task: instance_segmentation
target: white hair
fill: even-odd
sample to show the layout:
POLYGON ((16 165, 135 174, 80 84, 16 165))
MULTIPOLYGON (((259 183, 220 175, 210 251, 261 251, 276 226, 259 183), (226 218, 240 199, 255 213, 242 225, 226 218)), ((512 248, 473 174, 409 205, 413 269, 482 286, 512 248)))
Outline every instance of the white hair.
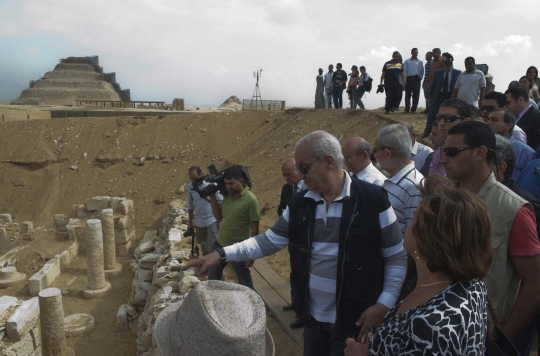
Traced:
POLYGON ((300 139, 295 146, 296 150, 300 146, 305 143, 309 143, 314 155, 319 158, 325 157, 326 155, 330 155, 334 158, 336 166, 337 167, 341 168, 343 164, 343 156, 341 150, 341 145, 336 137, 322 130, 318 130, 310 133, 300 139))
POLYGON ((385 147, 392 148, 393 152, 396 156, 410 158, 412 151, 412 142, 410 134, 407 128, 400 124, 393 124, 384 127, 380 129, 377 135, 377 139, 379 147, 385 147))

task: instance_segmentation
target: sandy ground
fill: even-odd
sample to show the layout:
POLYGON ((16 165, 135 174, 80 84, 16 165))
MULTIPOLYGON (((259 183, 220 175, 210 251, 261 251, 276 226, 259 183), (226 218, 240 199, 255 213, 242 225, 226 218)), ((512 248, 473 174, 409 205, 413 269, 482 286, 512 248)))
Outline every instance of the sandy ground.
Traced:
MULTIPOLYGON (((382 126, 393 123, 392 119, 411 121, 417 129, 423 128, 425 116, 421 114, 393 115, 390 119, 380 118, 380 112, 364 112, 348 110, 314 110, 292 109, 285 112, 220 112, 212 111, 159 118, 143 116, 138 117, 58 119, 0 123, 0 187, 0 213, 12 213, 15 222, 34 221, 35 226, 52 227, 52 216, 57 213, 68 213, 72 204, 82 203, 89 197, 97 195, 123 196, 135 200, 137 233, 134 247, 146 230, 159 228, 171 199, 183 195, 177 189, 187 182, 187 169, 192 165, 206 166, 213 163, 220 169, 236 163, 245 165, 249 169, 253 182, 253 190, 263 211, 260 230, 265 231, 275 222, 281 187, 284 183, 280 170, 281 163, 287 158, 292 157, 296 140, 313 130, 322 129, 334 134, 343 143, 351 137, 359 135, 373 143, 376 133, 382 126), (16 178, 25 185, 14 184, 16 178)), ((70 291, 64 297, 64 307, 66 315, 78 312, 90 312, 96 319, 96 330, 89 336, 69 340, 68 344, 74 348, 78 355, 134 355, 135 351, 136 328, 126 333, 114 332, 116 310, 129 298, 133 273, 128 269, 129 258, 123 260, 125 269, 121 276, 112 280, 114 292, 102 301, 87 301, 81 295, 86 283, 85 258, 81 256, 69 265, 69 269, 54 284, 70 291)), ((300 355, 300 348, 284 332, 275 319, 268 317, 268 325, 276 341, 277 355, 300 355)), ((33 271, 39 269, 53 251, 46 247, 55 246, 55 236, 51 236, 33 253, 25 257, 33 271)), ((284 280, 289 281, 289 257, 286 249, 264 259, 284 280)), ((0 291, 0 295, 15 295, 23 299, 28 297, 27 286, 0 291)), ((230 270, 226 278, 234 278, 230 270)))

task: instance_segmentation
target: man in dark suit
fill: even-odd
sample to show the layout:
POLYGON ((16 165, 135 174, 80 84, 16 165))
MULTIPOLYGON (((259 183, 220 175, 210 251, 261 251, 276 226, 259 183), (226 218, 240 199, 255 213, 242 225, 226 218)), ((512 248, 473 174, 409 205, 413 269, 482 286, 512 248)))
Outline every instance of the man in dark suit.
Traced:
POLYGON ((436 70, 429 89, 430 96, 430 110, 429 112, 425 130, 422 138, 428 137, 431 131, 432 125, 439 110, 441 103, 450 98, 457 79, 461 71, 459 70, 453 69, 453 60, 447 59, 443 64, 443 68, 436 70))
MULTIPOLYGON (((295 160, 292 158, 288 158, 282 165, 282 174, 286 182, 282 188, 280 203, 277 210, 278 216, 281 216, 283 212, 287 207, 294 194, 306 189, 302 180, 300 180, 300 175, 295 165, 295 160)), ((303 327, 304 325, 298 317, 289 325, 293 329, 297 329, 303 327)), ((293 304, 289 304, 282 307, 285 311, 294 310, 293 304)))
POLYGON ((283 177, 286 181, 282 188, 280 203, 277 210, 278 216, 281 216, 283 212, 286 208, 291 199, 292 199, 293 195, 305 189, 303 182, 300 178, 299 173, 296 168, 294 159, 290 158, 290 159, 285 160, 281 168, 283 177))
POLYGON ((527 93, 523 88, 509 87, 505 94, 508 99, 506 107, 516 116, 516 125, 520 127, 525 133, 527 137, 527 144, 535 151, 540 145, 540 111, 532 106, 529 101, 529 97, 527 93))

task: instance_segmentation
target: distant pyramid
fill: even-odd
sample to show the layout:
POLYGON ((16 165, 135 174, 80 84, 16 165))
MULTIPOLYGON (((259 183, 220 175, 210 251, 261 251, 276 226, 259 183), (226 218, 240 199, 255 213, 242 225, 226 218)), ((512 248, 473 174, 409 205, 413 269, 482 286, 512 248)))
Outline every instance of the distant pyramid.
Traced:
POLYGON ((223 102, 219 107, 219 109, 226 110, 238 111, 242 110, 243 106, 242 102, 235 96, 233 95, 223 102))
POLYGON ((19 98, 12 101, 11 105, 75 105, 74 100, 118 100, 130 101, 130 89, 122 90, 120 86, 116 81, 116 73, 103 73, 103 68, 99 66, 99 56, 91 56, 87 57, 70 57, 65 59, 61 59, 59 64, 55 67, 53 71, 47 73, 39 80, 30 82, 30 88, 23 90, 19 98))

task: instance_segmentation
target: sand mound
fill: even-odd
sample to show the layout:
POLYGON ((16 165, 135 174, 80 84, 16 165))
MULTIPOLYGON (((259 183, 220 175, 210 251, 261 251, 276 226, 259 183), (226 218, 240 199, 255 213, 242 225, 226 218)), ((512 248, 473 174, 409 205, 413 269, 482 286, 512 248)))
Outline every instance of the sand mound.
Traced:
POLYGON ((233 95, 223 102, 219 107, 220 110, 227 111, 241 111, 243 107, 243 105, 241 101, 237 97, 233 95))

